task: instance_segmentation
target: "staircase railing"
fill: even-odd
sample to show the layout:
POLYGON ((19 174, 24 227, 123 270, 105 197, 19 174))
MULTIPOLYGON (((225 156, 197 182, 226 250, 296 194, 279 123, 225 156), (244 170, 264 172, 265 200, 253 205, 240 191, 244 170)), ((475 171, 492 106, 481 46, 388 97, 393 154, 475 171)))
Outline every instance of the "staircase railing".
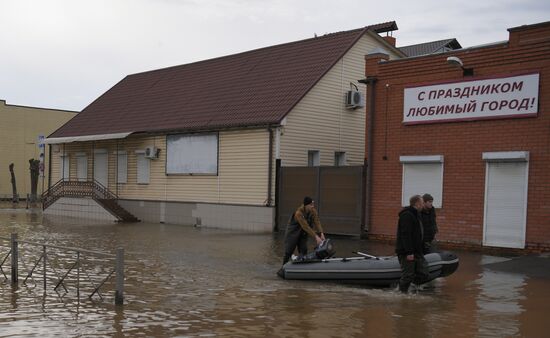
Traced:
POLYGON ((46 209, 61 197, 90 197, 96 200, 117 200, 118 196, 111 191, 96 180, 78 181, 60 180, 42 194, 43 205, 43 209, 46 209))

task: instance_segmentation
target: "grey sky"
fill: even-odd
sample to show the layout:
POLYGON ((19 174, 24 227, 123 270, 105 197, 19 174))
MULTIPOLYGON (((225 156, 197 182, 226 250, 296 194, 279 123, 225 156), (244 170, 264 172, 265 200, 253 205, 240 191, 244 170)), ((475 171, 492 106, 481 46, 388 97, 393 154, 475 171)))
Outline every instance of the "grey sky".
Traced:
POLYGON ((550 2, 546 0, 463 0, 389 1, 351 0, 347 1, 307 0, 108 0, 0 0, 0 98, 12 104, 75 110, 79 111, 128 74, 211 58, 271 45, 303 39, 327 33, 357 28, 372 24, 395 20, 399 28, 394 34, 399 46, 455 37, 465 47, 508 39, 507 28, 550 20, 550 2))

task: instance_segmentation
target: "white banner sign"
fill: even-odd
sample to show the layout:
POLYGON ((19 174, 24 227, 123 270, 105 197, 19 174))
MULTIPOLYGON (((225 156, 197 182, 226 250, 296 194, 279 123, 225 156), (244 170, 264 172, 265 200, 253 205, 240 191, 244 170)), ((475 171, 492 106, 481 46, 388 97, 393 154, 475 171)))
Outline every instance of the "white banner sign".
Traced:
POLYGON ((519 117, 536 116, 538 112, 539 80, 539 73, 516 76, 457 82, 405 88, 404 97, 403 124, 410 124, 449 122, 459 120, 468 120, 491 119, 509 117, 519 117))

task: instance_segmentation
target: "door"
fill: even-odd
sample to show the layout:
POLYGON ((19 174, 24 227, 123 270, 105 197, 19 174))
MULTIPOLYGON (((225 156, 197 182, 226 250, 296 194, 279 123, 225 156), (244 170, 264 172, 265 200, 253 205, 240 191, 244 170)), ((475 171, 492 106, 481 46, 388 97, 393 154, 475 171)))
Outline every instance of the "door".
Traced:
POLYGON ((87 172, 88 168, 87 167, 88 165, 87 156, 83 155, 78 155, 76 156, 77 162, 77 180, 80 181, 87 181, 87 172))
POLYGON ((514 248, 525 248, 525 242, 528 170, 528 162, 488 162, 486 166, 486 182, 484 232, 484 239, 483 244, 487 246, 514 248))
POLYGON ((70 160, 69 156, 65 155, 61 155, 63 156, 60 156, 61 161, 59 162, 60 166, 60 170, 59 171, 61 175, 60 179, 67 180, 69 180, 70 170, 70 160))
POLYGON ((94 179, 102 185, 106 187, 108 186, 108 152, 96 152, 94 155, 94 179))

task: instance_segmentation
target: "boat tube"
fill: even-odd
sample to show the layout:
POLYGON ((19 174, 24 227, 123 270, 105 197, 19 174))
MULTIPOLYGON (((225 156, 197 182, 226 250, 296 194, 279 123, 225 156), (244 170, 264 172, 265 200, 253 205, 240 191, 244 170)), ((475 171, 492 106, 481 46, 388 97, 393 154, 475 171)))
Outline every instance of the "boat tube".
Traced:
MULTIPOLYGON (((401 276, 401 270, 397 256, 385 257, 376 257, 371 255, 361 254, 364 256, 357 257, 317 259, 293 261, 287 263, 281 268, 280 276, 285 279, 292 280, 321 280, 348 281, 359 282, 363 284, 379 286, 386 286, 398 282, 401 276)), ((423 282, 428 282, 440 277, 447 277, 457 270, 459 263, 458 257, 453 252, 437 252, 424 255, 429 267, 429 278, 423 282)))

